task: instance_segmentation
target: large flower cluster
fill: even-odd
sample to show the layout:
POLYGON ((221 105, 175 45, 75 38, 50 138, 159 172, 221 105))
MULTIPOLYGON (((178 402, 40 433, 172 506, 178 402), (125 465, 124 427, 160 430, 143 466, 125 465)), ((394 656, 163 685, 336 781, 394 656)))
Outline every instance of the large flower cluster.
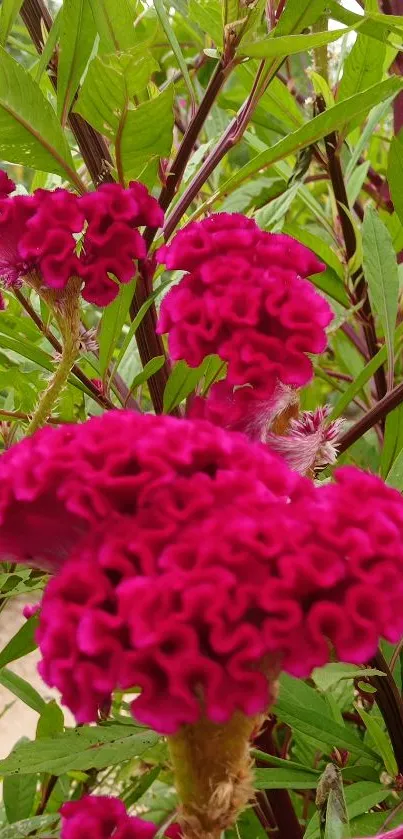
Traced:
MULTIPOLYGON (((61 839, 153 839, 159 829, 157 825, 134 816, 129 816, 122 801, 116 798, 107 796, 92 796, 88 795, 79 800, 66 802, 61 809, 62 820, 61 839)), ((173 825, 165 831, 164 836, 176 839, 181 835, 178 825, 173 825)))
POLYGON ((212 722, 226 722, 237 709, 251 716, 264 710, 270 698, 270 678, 281 667, 296 675, 308 675, 312 667, 327 662, 331 644, 343 661, 365 661, 375 650, 379 635, 396 642, 403 630, 403 615, 398 605, 403 597, 403 499, 375 477, 351 468, 338 471, 336 484, 319 488, 290 470, 280 458, 244 436, 214 427, 208 422, 112 412, 80 426, 44 430, 8 451, 0 461, 0 551, 18 560, 55 551, 54 562, 62 566, 44 594, 38 639, 42 655, 41 672, 46 682, 61 689, 63 699, 81 722, 96 719, 98 707, 107 707, 114 689, 142 691, 132 706, 135 717, 159 731, 171 734, 183 723, 195 723, 203 712, 212 722), (24 530, 15 526, 24 517, 24 530))
POLYGON ((145 244, 137 228, 144 225, 159 226, 163 221, 163 213, 157 202, 140 182, 132 182, 126 190, 117 183, 102 185, 94 192, 79 196, 62 189, 52 191, 38 190, 31 196, 9 195, 15 185, 0 171, 0 276, 6 284, 14 284, 32 271, 39 272, 44 285, 53 288, 63 288, 71 276, 79 276, 83 282, 83 298, 102 307, 113 301, 119 290, 118 282, 128 283, 135 273, 134 261, 146 255, 145 244))
POLYGON ((228 363, 227 381, 231 385, 252 385, 257 398, 265 399, 272 396, 279 382, 295 387, 305 385, 312 377, 312 364, 306 353, 321 353, 327 344, 325 329, 334 316, 327 303, 304 278, 323 269, 323 264, 305 247, 290 237, 282 234, 272 234, 261 231, 254 221, 242 215, 216 214, 202 221, 191 223, 177 234, 170 245, 161 249, 158 259, 170 269, 181 269, 188 272, 164 299, 158 328, 161 333, 169 332, 170 353, 174 359, 184 359, 192 368, 200 365, 206 355, 215 353, 228 363))

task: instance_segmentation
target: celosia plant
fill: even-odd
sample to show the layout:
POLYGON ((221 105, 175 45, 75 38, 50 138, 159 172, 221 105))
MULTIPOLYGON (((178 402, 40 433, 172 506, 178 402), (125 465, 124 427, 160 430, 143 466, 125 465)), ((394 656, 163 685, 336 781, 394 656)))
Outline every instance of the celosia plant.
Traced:
POLYGON ((3 0, 0 11, 0 494, 0 609, 5 635, 0 651, 0 725, 2 797, 0 839, 325 839, 377 836, 403 839, 403 705, 402 695, 403 579, 402 418, 403 384, 400 262, 403 258, 402 63, 403 0, 211 0, 167 2, 143 0, 3 0))
MULTIPOLYGON (((122 801, 116 798, 104 796, 88 796, 76 801, 71 801, 64 804, 61 809, 62 822, 61 833, 61 839, 113 839, 153 839, 160 828, 154 823, 128 814, 122 801)), ((171 825, 164 831, 163 835, 172 839, 179 839, 180 833, 178 825, 171 825)))

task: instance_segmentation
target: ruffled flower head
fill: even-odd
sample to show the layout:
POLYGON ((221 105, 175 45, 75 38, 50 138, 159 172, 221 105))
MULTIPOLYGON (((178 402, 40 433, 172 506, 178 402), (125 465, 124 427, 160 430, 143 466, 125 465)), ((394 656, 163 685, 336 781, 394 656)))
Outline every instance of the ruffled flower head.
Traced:
POLYGON ((270 700, 271 682, 281 668, 301 677, 328 660, 331 646, 343 661, 364 662, 374 653, 380 635, 395 643, 403 630, 403 615, 398 605, 403 597, 403 498, 379 479, 351 467, 336 473, 338 483, 317 488, 262 445, 250 443, 244 435, 225 431, 203 421, 113 411, 78 426, 45 429, 9 450, 0 460, 0 548, 15 559, 26 559, 35 549, 60 566, 44 593, 38 638, 42 654, 41 673, 48 685, 57 687, 80 723, 95 720, 99 707, 106 708, 115 689, 140 691, 132 707, 136 718, 163 733, 174 733, 185 723, 196 724, 202 715, 215 723, 225 723, 238 711, 251 717, 265 710, 270 700))
POLYGON ((119 290, 119 283, 127 283, 134 277, 135 261, 146 256, 145 245, 137 227, 145 225, 157 227, 163 223, 163 213, 157 202, 142 184, 133 181, 126 190, 118 184, 104 184, 94 192, 79 196, 62 189, 52 191, 38 190, 31 196, 8 196, 10 191, 6 174, 0 171, 0 277, 7 285, 14 284, 33 271, 39 272, 45 287, 63 289, 71 277, 78 276, 83 280, 83 298, 103 307, 115 298, 119 290))
MULTIPOLYGON (((122 801, 116 798, 107 796, 92 796, 88 795, 77 801, 70 801, 63 804, 60 811, 62 818, 61 839, 153 839, 159 829, 157 825, 134 816, 129 816, 122 801)), ((164 832, 164 836, 173 839, 179 839, 180 834, 179 825, 173 825, 164 832)))
POLYGON ((158 330, 162 333, 168 332, 170 351, 173 359, 184 359, 192 368, 200 365, 206 355, 216 353, 228 364, 227 380, 230 385, 252 385, 256 398, 265 399, 272 396, 279 382, 294 387, 305 385, 312 377, 312 365, 307 354, 323 352, 327 342, 325 329, 334 317, 327 303, 304 278, 323 270, 324 266, 307 248, 287 235, 262 232, 253 221, 241 215, 217 214, 202 221, 192 223, 177 233, 171 244, 160 249, 159 259, 169 269, 181 269, 188 272, 168 294, 162 304, 158 330))

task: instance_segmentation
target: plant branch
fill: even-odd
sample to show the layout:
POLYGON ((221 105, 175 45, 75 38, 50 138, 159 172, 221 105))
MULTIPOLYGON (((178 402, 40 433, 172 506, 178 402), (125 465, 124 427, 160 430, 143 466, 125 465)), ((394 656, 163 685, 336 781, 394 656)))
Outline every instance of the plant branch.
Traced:
POLYGON ((385 676, 374 676, 370 677, 370 682, 376 689, 375 699, 381 712, 390 737, 398 768, 398 773, 403 773, 403 702, 392 673, 380 649, 370 661, 371 666, 385 673, 385 676))
POLYGON ((338 444, 338 450, 340 454, 344 452, 374 426, 385 419, 387 415, 403 402, 403 382, 389 392, 372 408, 343 434, 338 444))
MULTIPOLYGON (((351 217, 338 146, 338 138, 335 131, 325 137, 325 144, 329 173, 337 206, 344 241, 347 264, 351 262, 355 256, 357 247, 355 231, 351 217)), ((375 327, 362 266, 360 266, 351 274, 354 288, 354 304, 363 303, 360 312, 362 319, 365 338, 370 358, 374 357, 378 351, 377 339, 375 327)), ((384 368, 382 364, 374 374, 374 378, 378 400, 383 398, 387 390, 384 368)), ((325 108, 323 97, 318 96, 316 101, 319 112, 323 112, 325 108)))
MULTIPOLYGON (((114 181, 110 172, 112 161, 107 144, 103 137, 96 131, 78 114, 70 113, 69 118, 69 123, 81 153, 95 186, 106 181, 114 181)), ((20 13, 23 21, 39 54, 43 51, 43 35, 42 26, 49 32, 53 23, 52 18, 43 0, 24 0, 20 13)), ((56 90, 57 86, 57 57, 53 56, 49 68, 51 70, 50 79, 56 90)))
POLYGON ((58 776, 50 775, 42 787, 41 792, 41 798, 34 815, 39 816, 43 815, 45 811, 50 798, 58 780, 58 776))
MULTIPOLYGON (((265 790, 268 800, 279 830, 279 839, 302 839, 303 832, 293 807, 291 799, 287 790, 279 789, 275 790, 265 790)), ((265 723, 263 728, 255 742, 255 747, 269 755, 277 755, 277 751, 272 735, 273 721, 269 719, 265 723)), ((255 765, 267 768, 267 763, 257 760, 255 765)))
MULTIPOLYGON (((160 193, 159 202, 165 212, 179 186, 198 136, 221 88, 233 67, 232 58, 227 56, 219 61, 197 111, 189 124, 176 156, 166 176, 166 181, 160 193)), ((170 373, 171 368, 162 339, 156 332, 157 317, 154 303, 146 313, 136 332, 136 339, 143 368, 153 358, 161 354, 166 358, 163 367, 149 378, 148 385, 154 409, 157 414, 163 413, 163 395, 170 373)), ((151 292, 153 263, 145 262, 140 268, 140 275, 136 284, 136 288, 130 308, 130 316, 132 321, 136 318, 141 307, 151 292)), ((157 230, 153 228, 146 228, 144 236, 148 253, 154 240, 157 230)), ((180 415, 179 408, 171 413, 180 415)))
POLYGON ((210 153, 166 220, 164 228, 164 236, 166 241, 175 229, 180 220, 204 184, 228 151, 238 143, 242 137, 261 97, 279 66, 280 61, 276 60, 265 73, 266 61, 261 62, 251 91, 238 113, 230 123, 217 145, 210 153))
MULTIPOLYGON (((159 202, 165 213, 179 187, 188 162, 192 153, 194 146, 199 135, 219 93, 235 64, 232 59, 226 59, 222 57, 216 67, 197 111, 188 126, 175 158, 166 176, 166 180, 159 197, 159 202)), ((147 228, 144 235, 148 251, 156 235, 156 228, 147 228)))

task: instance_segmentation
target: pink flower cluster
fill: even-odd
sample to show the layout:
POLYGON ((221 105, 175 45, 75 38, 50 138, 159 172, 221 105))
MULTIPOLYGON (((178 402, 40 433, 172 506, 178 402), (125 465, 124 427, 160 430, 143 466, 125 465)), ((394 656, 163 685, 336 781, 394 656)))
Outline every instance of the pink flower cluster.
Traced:
MULTIPOLYGON (((61 839, 153 839, 159 829, 157 825, 134 816, 129 816, 122 801, 116 798, 107 796, 92 796, 88 795, 77 801, 66 802, 61 809, 62 820, 61 839)), ((179 825, 173 825, 165 831, 164 836, 173 839, 178 839, 180 835, 179 825)))
POLYGON ((79 426, 45 429, 9 450, 0 460, 0 552, 16 560, 52 559, 57 572, 44 593, 38 638, 42 654, 41 673, 47 683, 58 688, 79 722, 95 720, 98 707, 107 707, 114 689, 141 691, 132 706, 136 718, 163 733, 175 732, 182 723, 195 723, 203 710, 212 721, 223 723, 238 709, 249 715, 264 711, 271 696, 267 675, 281 667, 297 676, 307 676, 313 667, 327 662, 331 645, 342 660, 361 663, 374 653, 380 635, 395 643, 403 631, 403 498, 377 478, 351 467, 338 470, 335 484, 317 488, 260 444, 253 444, 243 435, 223 430, 206 422, 113 411, 79 426))
POLYGON ((294 387, 305 385, 312 377, 312 363, 306 354, 323 352, 327 342, 325 330, 333 316, 328 304, 304 278, 323 270, 324 266, 307 248, 287 235, 262 232, 254 221, 242 215, 216 214, 202 221, 191 223, 176 235, 171 244, 161 249, 158 259, 170 269, 181 269, 188 272, 168 294, 162 304, 158 329, 162 333, 168 332, 170 351, 173 359, 184 359, 192 368, 200 365, 206 355, 215 353, 228 363, 227 382, 231 385, 252 385, 257 398, 266 399, 272 396, 279 382, 294 387))
POLYGON ((118 293, 120 283, 127 283, 133 278, 135 271, 134 260, 144 258, 146 254, 145 244, 137 228, 144 225, 159 226, 163 223, 163 213, 157 202, 140 182, 132 182, 127 190, 116 183, 103 185, 94 192, 79 196, 60 188, 54 191, 38 190, 31 196, 9 195, 15 185, 0 171, 0 276, 6 284, 14 284, 33 270, 39 272, 45 286, 58 289, 63 288, 71 276, 79 276, 83 282, 83 298, 102 307, 109 304, 118 293))

